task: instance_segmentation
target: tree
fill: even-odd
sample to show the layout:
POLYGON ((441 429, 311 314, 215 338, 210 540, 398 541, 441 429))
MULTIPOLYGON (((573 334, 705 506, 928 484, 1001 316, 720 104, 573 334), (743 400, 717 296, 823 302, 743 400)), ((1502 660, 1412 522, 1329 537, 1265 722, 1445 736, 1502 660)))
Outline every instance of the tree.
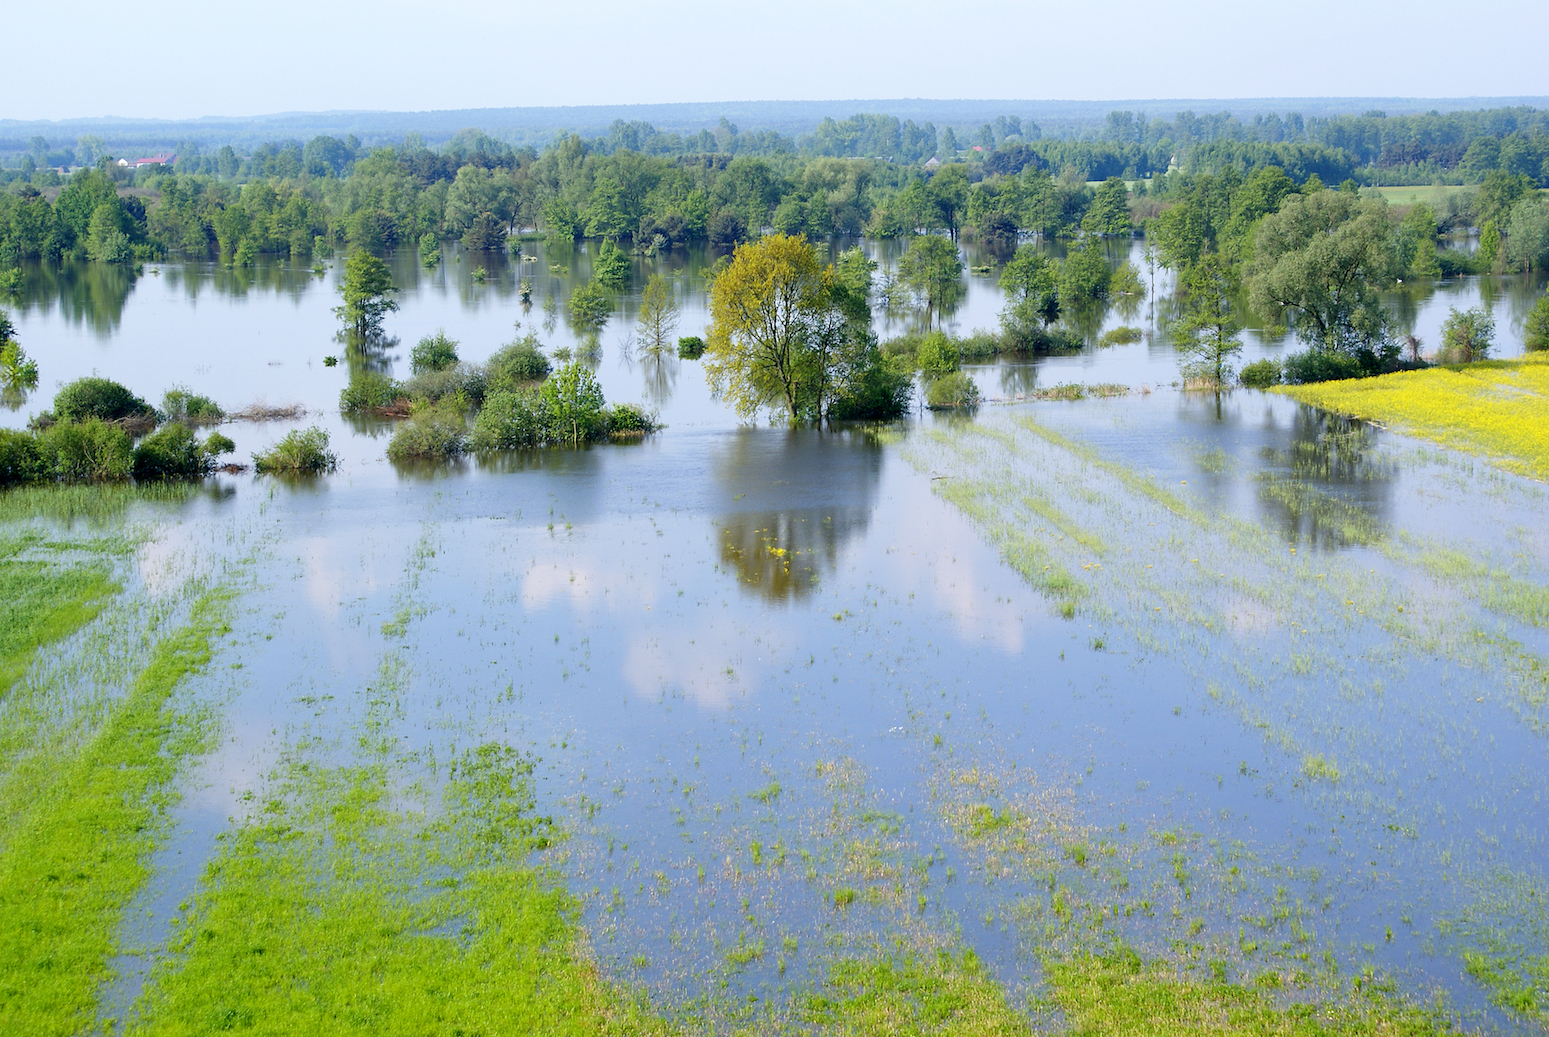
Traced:
POLYGON ((384 315, 398 310, 398 304, 389 297, 395 292, 388 268, 384 262, 366 252, 358 250, 349 256, 340 290, 345 303, 334 311, 356 336, 363 338, 379 333, 384 315))
POLYGON ((1524 348, 1529 351, 1538 351, 1549 350, 1549 292, 1540 297, 1525 319, 1524 326, 1524 348))
POLYGON ((804 237, 773 234, 751 243, 738 246, 728 266, 715 279, 711 293, 711 326, 703 365, 713 392, 728 399, 741 416, 748 417, 764 407, 783 403, 793 421, 800 415, 804 401, 804 379, 826 377, 823 363, 812 364, 811 349, 823 347, 829 332, 825 322, 833 302, 834 272, 820 264, 815 251, 804 237))
POLYGON ((1345 192, 1323 190, 1311 195, 1289 195, 1278 212, 1265 216, 1257 228, 1249 285, 1252 308, 1272 321, 1290 317, 1298 333, 1316 350, 1337 352, 1356 357, 1385 357, 1397 351, 1391 340, 1391 318, 1378 293, 1394 280, 1388 245, 1391 232, 1386 203, 1379 199, 1363 199, 1345 192))
POLYGON ((1060 307, 1057 281, 1058 267, 1041 253, 1033 244, 1021 246, 1003 272, 999 281, 1007 300, 1000 317, 1003 330, 1019 346, 1026 347, 1051 323, 1059 317, 1060 307))
POLYGON ((934 225, 946 227, 954 243, 957 239, 963 213, 967 206, 969 185, 966 166, 958 162, 940 167, 931 177, 924 187, 925 198, 935 217, 934 225))
POLYGON ((1224 387, 1231 373, 1230 361, 1241 352, 1242 346, 1238 336, 1243 328, 1233 315, 1232 297, 1237 288, 1230 269, 1217 253, 1206 253, 1189 271, 1184 280, 1186 310, 1183 317, 1173 323, 1169 330, 1182 355, 1185 376, 1213 382, 1217 391, 1224 387))
POLYGON ((916 239, 900 259, 899 278, 924 303, 926 310, 926 327, 930 328, 932 315, 937 314, 961 297, 963 290, 961 281, 963 266, 957 247, 951 240, 935 235, 926 235, 916 239))
POLYGON ((605 398, 594 374, 580 362, 569 362, 553 376, 544 382, 540 390, 540 396, 553 432, 552 439, 568 439, 574 444, 597 437, 605 418, 605 398))
POLYGON ((1442 329, 1443 344, 1437 358, 1444 363, 1471 363, 1488 358, 1496 323, 1482 308, 1473 308, 1466 311, 1460 311, 1452 307, 1442 329))
POLYGON ((1098 191, 1086 215, 1082 220, 1083 230, 1100 235, 1128 235, 1132 228, 1128 197, 1128 190, 1123 180, 1117 177, 1109 177, 1098 191))
POLYGON ((659 274, 652 274, 644 291, 637 324, 642 349, 658 357, 663 356, 669 348, 680 317, 681 306, 674 296, 670 283, 659 274))
POLYGON ((605 325, 613 313, 613 303, 605 287, 598 281, 594 279, 574 289, 569 302, 569 310, 573 324, 584 333, 595 333, 605 325))

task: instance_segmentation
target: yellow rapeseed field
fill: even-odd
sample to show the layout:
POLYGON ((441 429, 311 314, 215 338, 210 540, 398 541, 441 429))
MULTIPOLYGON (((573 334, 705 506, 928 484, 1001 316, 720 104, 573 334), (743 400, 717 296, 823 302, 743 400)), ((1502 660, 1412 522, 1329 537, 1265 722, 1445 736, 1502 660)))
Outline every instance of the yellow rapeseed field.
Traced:
POLYGON ((1296 399, 1335 412, 1375 421, 1448 446, 1483 455, 1503 468, 1538 479, 1549 480, 1549 354, 1539 354, 1516 360, 1499 360, 1397 373, 1378 377, 1286 387, 1277 390, 1296 399))

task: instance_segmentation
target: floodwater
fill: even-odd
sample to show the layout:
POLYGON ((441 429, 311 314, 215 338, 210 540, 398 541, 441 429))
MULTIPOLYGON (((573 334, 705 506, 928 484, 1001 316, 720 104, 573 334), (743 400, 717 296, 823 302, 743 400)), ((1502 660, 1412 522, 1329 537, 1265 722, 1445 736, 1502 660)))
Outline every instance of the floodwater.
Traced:
MULTIPOLYGON (((1467 973, 1462 955, 1493 940, 1541 956, 1549 945, 1542 909, 1549 807, 1544 684, 1549 563, 1542 486, 1371 427, 1348 425, 1282 398, 1245 390, 1217 398, 1174 391, 1178 362, 1164 339, 973 370, 990 398, 1063 382, 1114 382, 1149 390, 1114 399, 984 406, 976 416, 921 416, 890 432, 740 427, 691 361, 634 359, 626 341, 646 269, 603 334, 598 374, 609 401, 645 401, 668 427, 648 440, 400 472, 383 459, 386 427, 359 429, 336 413, 349 364, 333 367, 337 262, 322 276, 279 262, 240 272, 207 264, 155 264, 139 278, 98 266, 30 271, 11 312, 43 385, 10 425, 43 408, 57 385, 91 372, 122 381, 150 400, 179 383, 235 409, 257 401, 306 407, 299 422, 225 425, 242 459, 295 426, 322 424, 343 461, 337 474, 301 483, 222 474, 215 494, 135 512, 160 530, 146 557, 208 553, 212 542, 253 560, 231 640, 187 694, 216 707, 223 737, 189 776, 173 836, 125 940, 153 953, 123 960, 104 1016, 122 1015, 209 857, 290 748, 316 740, 346 759, 394 673, 385 732, 424 770, 493 738, 538 756, 541 803, 571 835, 552 859, 585 906, 583 922, 604 968, 675 1003, 710 988, 767 999, 811 981, 833 958, 893 945, 971 947, 1014 992, 1037 990, 1039 952, 1078 945, 1057 906, 1074 900, 1148 955, 1194 940, 1232 975, 1326 955, 1347 975, 1377 968, 1421 1001, 1437 995, 1470 1023, 1516 1024, 1467 973), (1008 848, 973 817, 1017 817, 1031 825, 1033 847, 1008 848), (1045 594, 1038 565, 1068 571, 1080 590, 1045 594), (1017 536, 1038 540, 1046 555, 1018 569, 1017 536)), ((563 303, 589 269, 588 252, 527 246, 533 258, 453 254, 435 271, 394 256, 402 309, 387 320, 396 375, 417 338, 443 327, 475 362, 527 329, 551 347, 576 346, 563 303)), ((1448 306, 1493 305, 1504 355, 1515 355, 1533 284, 1469 278, 1405 299, 1418 333, 1434 344, 1448 306)), ((679 335, 702 331, 706 254, 663 258, 685 305, 679 335)), ((999 304, 992 277, 973 276, 949 327, 992 327, 999 304)), ((1152 326, 1149 299, 1097 326, 1152 326)), ((1294 347, 1248 332, 1244 362, 1294 347)), ((897 249, 867 242, 886 267, 897 249)))

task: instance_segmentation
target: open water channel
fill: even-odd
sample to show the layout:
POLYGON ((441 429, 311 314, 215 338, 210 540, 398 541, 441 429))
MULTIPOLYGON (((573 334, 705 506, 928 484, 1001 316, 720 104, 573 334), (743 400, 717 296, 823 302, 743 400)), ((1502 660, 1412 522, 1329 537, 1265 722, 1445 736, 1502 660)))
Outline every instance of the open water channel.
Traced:
MULTIPOLYGON (((67 380, 96 372, 153 399, 182 384, 234 410, 257 401, 305 407, 299 421, 224 426, 242 459, 297 426, 328 428, 342 465, 313 482, 222 474, 186 504, 138 505, 124 521, 151 530, 133 579, 149 589, 227 558, 245 566, 234 632, 184 695, 217 718, 219 742, 188 774, 156 877, 135 908, 104 1016, 125 1017, 227 830, 252 814, 297 746, 346 762, 370 731, 394 741, 411 784, 473 746, 499 740, 536 756, 540 806, 568 835, 547 857, 584 904, 582 924, 605 971, 672 1003, 777 1001, 845 954, 971 947, 1018 999, 1038 993, 1041 953, 1081 950, 1092 932, 1236 978, 1381 976, 1474 1027, 1518 1029, 1532 1017, 1500 1009, 1466 957, 1485 950, 1520 964, 1549 953, 1544 901, 1549 824, 1549 549, 1543 486, 1379 429, 1345 423, 1269 393, 1183 394, 1166 338, 972 370, 991 402, 972 415, 919 415, 889 430, 740 427, 692 361, 634 359, 627 340, 649 264, 671 273, 684 306, 680 335, 705 324, 704 254, 640 263, 602 339, 598 375, 610 402, 645 402, 667 427, 644 441, 399 471, 383 457, 390 426, 344 420, 336 407, 350 364, 334 367, 338 262, 320 276, 282 262, 239 271, 203 263, 31 270, 8 306, 43 385, 6 423, 19 426, 67 380), (1101 401, 1016 402, 1019 391, 1066 382, 1127 384, 1135 393, 1101 401)), ((528 329, 550 347, 578 345, 564 318, 569 289, 589 275, 588 254, 527 245, 531 259, 453 253, 434 271, 394 256, 402 309, 387 320, 399 377, 415 340, 442 327, 474 362, 528 329), (518 280, 534 281, 533 305, 519 303, 518 280)), ((1401 302, 1430 344, 1449 306, 1492 305, 1508 356, 1537 285, 1474 279, 1421 289, 1401 302)), ((993 277, 974 277, 948 328, 993 327, 1000 304, 993 277)), ((1144 299, 1101 321, 1151 329, 1166 303, 1144 299)), ((1244 362, 1295 347, 1249 332, 1244 362)), ((879 313, 885 335, 913 318, 879 313)), ((866 242, 887 267, 897 250, 866 242)))

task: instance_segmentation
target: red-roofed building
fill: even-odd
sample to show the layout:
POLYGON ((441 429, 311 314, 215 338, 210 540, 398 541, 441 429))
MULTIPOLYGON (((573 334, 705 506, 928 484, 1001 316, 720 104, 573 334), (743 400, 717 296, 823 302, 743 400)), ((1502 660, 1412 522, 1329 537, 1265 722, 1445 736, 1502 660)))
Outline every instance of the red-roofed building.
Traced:
POLYGON ((164 153, 155 155, 133 159, 119 159, 117 164, 122 167, 131 167, 136 168, 153 164, 170 165, 174 163, 176 157, 174 153, 164 153))

